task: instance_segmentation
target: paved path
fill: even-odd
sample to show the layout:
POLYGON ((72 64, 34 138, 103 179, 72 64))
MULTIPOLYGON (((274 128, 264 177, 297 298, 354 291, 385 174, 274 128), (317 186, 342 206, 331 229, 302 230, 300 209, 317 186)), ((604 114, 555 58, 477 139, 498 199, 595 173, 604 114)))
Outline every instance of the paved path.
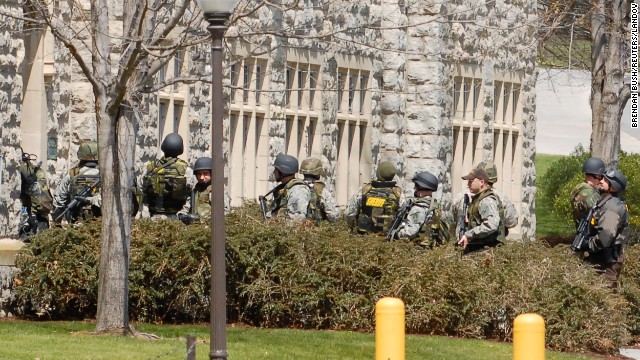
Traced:
POLYGON ((640 360, 640 350, 638 349, 629 349, 621 348, 620 350, 620 354, 628 357, 635 360, 640 360))
MULTIPOLYGON (((569 155, 578 144, 582 144, 585 148, 589 149, 591 130, 591 110, 589 102, 590 90, 590 73, 585 71, 569 71, 540 69, 536 90, 537 94, 537 105, 536 109, 537 121, 536 148, 538 153, 547 154, 569 155)), ((631 152, 640 152, 640 128, 631 128, 629 105, 628 103, 621 121, 621 146, 623 150, 631 152)))

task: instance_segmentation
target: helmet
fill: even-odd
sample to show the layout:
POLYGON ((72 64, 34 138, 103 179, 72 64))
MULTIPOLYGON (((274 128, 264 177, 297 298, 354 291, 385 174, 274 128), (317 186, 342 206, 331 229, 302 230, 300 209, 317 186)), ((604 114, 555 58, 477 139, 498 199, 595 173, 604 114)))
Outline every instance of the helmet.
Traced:
POLYGON ((78 159, 81 161, 98 161, 98 147, 96 141, 84 141, 81 142, 77 152, 78 159))
POLYGON ((383 161, 378 165, 376 173, 377 179, 381 181, 392 181, 394 177, 396 174, 396 169, 393 163, 389 161, 383 161))
POLYGON ((181 136, 177 133, 169 133, 165 138, 161 145, 161 149, 166 156, 171 157, 176 157, 182 154, 184 150, 183 140, 181 136))
POLYGON ((476 168, 484 170, 487 175, 489 183, 493 183, 497 182, 498 178, 497 169, 496 165, 493 162, 489 161, 483 161, 478 164, 476 168))
POLYGON ((605 172, 604 177, 610 182, 612 187, 619 193, 623 192, 626 188, 627 184, 627 180, 625 176, 621 171, 612 169, 605 172))
POLYGON ((412 180, 418 188, 431 190, 436 192, 439 182, 437 177, 432 174, 428 172, 424 171, 425 172, 420 172, 415 174, 412 180))
POLYGON ((204 157, 197 159, 194 165, 193 171, 203 170, 207 170, 211 171, 212 169, 212 159, 209 157, 204 157))
POLYGON ((322 163, 320 159, 312 157, 309 157, 302 161, 300 168, 300 172, 305 175, 309 175, 320 176, 323 169, 322 163))
POLYGON ((281 174, 285 175, 289 175, 294 174, 298 172, 298 160, 293 156, 280 153, 276 157, 274 163, 274 167, 279 170, 281 174))
POLYGON ((587 159, 586 159, 583 165, 583 173, 588 174, 600 175, 600 176, 604 175, 605 171, 605 163, 599 158, 595 157, 591 157, 587 159))

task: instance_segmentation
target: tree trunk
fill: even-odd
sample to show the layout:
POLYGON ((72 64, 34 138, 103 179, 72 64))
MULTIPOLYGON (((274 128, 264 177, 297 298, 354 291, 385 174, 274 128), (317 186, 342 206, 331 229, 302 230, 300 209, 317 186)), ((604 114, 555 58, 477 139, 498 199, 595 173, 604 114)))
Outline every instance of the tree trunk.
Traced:
POLYGON ((128 284, 131 229, 132 197, 131 189, 134 183, 133 172, 133 167, 135 136, 133 123, 134 115, 131 110, 123 105, 114 117, 106 115, 99 122, 98 134, 100 154, 100 171, 102 182, 102 225, 99 276, 99 289, 96 332, 125 333, 130 333, 128 306, 128 284))
POLYGON ((624 29, 625 25, 624 21, 629 7, 629 0, 598 0, 595 5, 591 19, 592 39, 592 87, 591 96, 592 118, 591 154, 604 160, 607 167, 618 167, 618 152, 620 148, 620 129, 622 112, 629 97, 625 92, 624 77, 625 65, 623 53, 626 40, 624 29))

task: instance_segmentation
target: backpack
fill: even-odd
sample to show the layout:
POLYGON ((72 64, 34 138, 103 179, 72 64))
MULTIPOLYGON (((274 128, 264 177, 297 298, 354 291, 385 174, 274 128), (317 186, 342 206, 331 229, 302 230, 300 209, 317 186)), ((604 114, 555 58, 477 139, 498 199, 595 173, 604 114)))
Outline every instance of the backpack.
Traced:
POLYGON ((314 221, 316 225, 319 225, 322 220, 326 219, 326 215, 323 208, 322 201, 322 194, 325 187, 324 183, 318 181, 316 182, 305 182, 310 188, 310 197, 309 204, 307 210, 307 219, 314 221))
POLYGON ((441 245, 450 241, 451 237, 451 229, 449 224, 443 220, 440 206, 435 199, 432 198, 429 202, 429 215, 426 220, 422 225, 419 232, 420 245, 430 247, 441 245))
POLYGON ((394 217, 399 207, 399 203, 402 192, 400 188, 396 186, 394 181, 375 181, 364 186, 362 192, 362 197, 357 220, 357 232, 362 233, 374 232, 383 233, 387 233, 392 224, 394 217))
POLYGON ((185 203, 189 195, 187 184, 187 180, 185 175, 188 164, 182 160, 177 158, 172 158, 164 157, 148 164, 147 169, 147 173, 143 180, 143 192, 151 213, 170 214, 174 214, 181 210, 185 203))
POLYGON ((29 154, 24 154, 20 168, 21 182, 21 189, 20 198, 23 206, 26 207, 28 212, 35 213, 45 216, 51 212, 53 205, 53 199, 49 187, 47 186, 46 177, 44 172, 39 165, 33 165, 31 161, 33 160, 29 154))

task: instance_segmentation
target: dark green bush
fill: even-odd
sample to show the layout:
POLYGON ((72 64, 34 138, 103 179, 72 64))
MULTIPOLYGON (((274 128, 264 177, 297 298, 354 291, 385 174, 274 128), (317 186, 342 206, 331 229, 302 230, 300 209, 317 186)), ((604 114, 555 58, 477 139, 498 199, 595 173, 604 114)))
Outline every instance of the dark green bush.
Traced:
MULTIPOLYGON (((613 352, 629 341, 630 331, 637 333, 640 312, 637 305, 640 298, 640 266, 630 266, 620 294, 613 293, 595 272, 570 255, 567 246, 548 248, 539 243, 506 245, 490 253, 461 257, 458 247, 449 245, 426 251, 406 242, 385 243, 379 236, 363 237, 350 234, 345 224, 316 226, 291 226, 275 221, 264 223, 254 205, 237 210, 226 218, 228 316, 230 321, 241 321, 255 326, 324 329, 374 330, 375 301, 385 296, 401 297, 406 305, 407 332, 511 340, 514 316, 526 312, 539 312, 546 320, 548 345, 553 349, 613 352)), ((130 272, 130 313, 133 320, 157 322, 207 321, 209 305, 209 252, 210 230, 208 225, 185 226, 178 222, 139 221, 134 223, 130 272)), ((15 287, 17 304, 25 316, 33 316, 34 311, 45 309, 50 319, 95 317, 97 282, 96 265, 99 222, 70 230, 53 230, 37 236, 18 256, 20 286, 15 287)), ((631 246, 627 258, 634 258, 639 251, 631 246)))

